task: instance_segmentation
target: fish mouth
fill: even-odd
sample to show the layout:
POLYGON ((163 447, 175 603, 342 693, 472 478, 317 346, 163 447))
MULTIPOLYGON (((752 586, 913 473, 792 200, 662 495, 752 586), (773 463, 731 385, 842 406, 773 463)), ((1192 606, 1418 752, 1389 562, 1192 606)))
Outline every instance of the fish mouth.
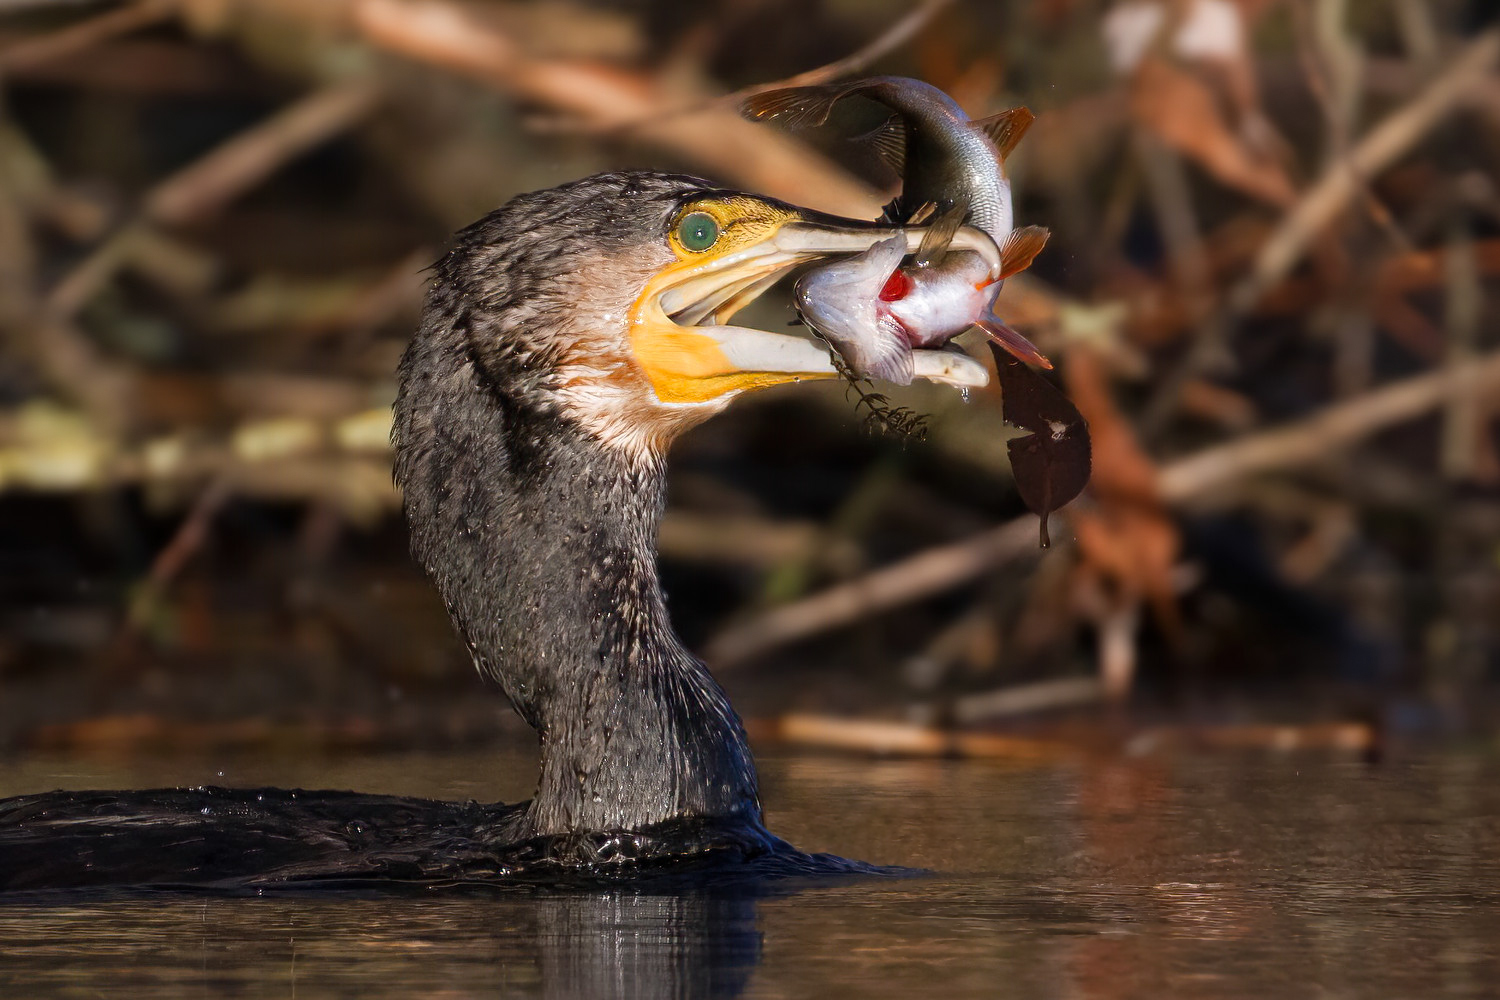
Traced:
MULTIPOLYGON (((840 374, 825 344, 804 337, 732 325, 731 318, 795 268, 823 260, 862 253, 874 245, 900 235, 911 253, 920 248, 925 226, 895 226, 845 219, 774 204, 741 197, 753 207, 735 209, 748 214, 740 226, 722 205, 707 206, 724 213, 725 246, 718 253, 679 254, 679 259, 654 275, 630 311, 631 350, 663 403, 701 403, 724 398, 745 390, 806 379, 833 379, 840 374)), ((989 383, 988 371, 972 357, 950 350, 913 351, 914 376, 961 388, 979 388, 989 383)), ((980 254, 998 276, 1001 256, 990 236, 966 225, 956 232, 950 248, 980 254)))

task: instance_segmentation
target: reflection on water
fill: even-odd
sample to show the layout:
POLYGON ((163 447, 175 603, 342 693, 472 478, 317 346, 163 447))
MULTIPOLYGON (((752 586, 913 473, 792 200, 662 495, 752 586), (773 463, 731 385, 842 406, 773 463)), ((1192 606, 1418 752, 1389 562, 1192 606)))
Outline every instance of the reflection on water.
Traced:
POLYGON ((123 899, 75 905, 12 905, 0 909, 0 921, 7 943, 0 970, 7 996, 120 993, 166 997, 239 995, 248 990, 277 996, 348 994, 379 997, 492 996, 498 991, 560 998, 623 997, 662 998, 740 995, 760 955, 753 899, 694 892, 668 896, 607 892, 494 899, 123 899))
POLYGON ((748 896, 692 892, 673 897, 615 893, 539 900, 537 944, 543 994, 561 997, 689 997, 738 995, 760 956, 760 935, 755 925, 754 901, 748 896))
MULTIPOLYGON (((1332 760, 1243 758, 1101 761, 1027 770, 974 762, 775 758, 761 762, 771 827, 805 849, 934 869, 932 877, 770 887, 762 895, 732 888, 437 897, 119 898, 0 905, 0 983, 9 997, 134 992, 151 996, 268 995, 654 997, 743 996, 1221 996, 1272 995, 1487 996, 1500 978, 1500 765, 1492 758, 1455 757, 1373 766, 1332 760)), ((238 762, 224 780, 337 785, 458 797, 516 797, 518 789, 486 785, 497 764, 488 756, 342 761, 309 774, 307 762, 238 762)), ((0 771, 0 796, 64 783, 73 787, 205 780, 164 767, 155 776, 55 760, 0 771)))

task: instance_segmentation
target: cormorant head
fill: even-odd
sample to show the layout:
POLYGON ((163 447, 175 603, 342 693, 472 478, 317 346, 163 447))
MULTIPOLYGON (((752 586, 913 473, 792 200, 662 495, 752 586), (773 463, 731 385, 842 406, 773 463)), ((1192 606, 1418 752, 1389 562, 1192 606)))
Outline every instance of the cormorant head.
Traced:
MULTIPOLYGON (((925 231, 829 217, 770 199, 718 188, 698 178, 654 172, 606 173, 519 197, 459 234, 453 249, 437 268, 439 283, 457 293, 429 304, 452 313, 444 318, 467 331, 469 348, 510 405, 559 411, 605 442, 644 454, 660 454, 674 434, 716 412, 741 392, 791 381, 836 376, 826 345, 805 337, 729 325, 730 318, 792 269, 829 256, 857 253, 903 230, 913 251, 925 231)), ((953 352, 919 352, 918 375, 960 386, 983 386, 988 374, 974 359, 953 352)), ((980 232, 961 228, 952 245, 996 258, 994 244, 980 232)))

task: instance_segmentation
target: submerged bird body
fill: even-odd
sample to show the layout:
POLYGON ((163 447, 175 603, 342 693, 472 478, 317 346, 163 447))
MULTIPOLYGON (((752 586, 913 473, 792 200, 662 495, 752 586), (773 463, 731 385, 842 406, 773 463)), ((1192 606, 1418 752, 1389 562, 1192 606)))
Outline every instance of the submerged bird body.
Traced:
POLYGON ((1034 119, 1029 111, 1019 107, 982 120, 972 120, 943 91, 915 79, 880 76, 848 83, 770 91, 747 100, 747 115, 799 127, 823 125, 837 102, 856 95, 882 103, 895 114, 870 136, 875 148, 902 173, 902 192, 886 209, 888 221, 907 223, 930 210, 933 238, 918 249, 916 262, 906 266, 888 250, 873 248, 858 259, 834 261, 811 270, 800 279, 795 292, 803 320, 832 343, 858 375, 908 384, 912 379, 911 351, 938 347, 976 324, 1017 358, 1049 368, 1051 364, 1029 341, 998 318, 994 305, 1005 278, 1027 267, 1045 243, 1047 232, 1039 227, 1013 228, 1012 195, 1003 160, 1034 119), (998 267, 973 252, 950 252, 942 235, 967 222, 990 237, 1000 258, 998 267))

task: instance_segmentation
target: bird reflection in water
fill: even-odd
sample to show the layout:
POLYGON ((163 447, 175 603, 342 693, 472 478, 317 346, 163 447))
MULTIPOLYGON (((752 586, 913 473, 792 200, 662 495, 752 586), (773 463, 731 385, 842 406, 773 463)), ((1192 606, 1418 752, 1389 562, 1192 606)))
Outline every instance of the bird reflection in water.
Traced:
POLYGON ((622 887, 608 890, 523 892, 490 889, 437 898, 389 891, 329 894, 302 891, 255 898, 204 898, 201 894, 118 892, 22 899, 13 895, 0 904, 0 937, 7 941, 0 977, 17 996, 89 991, 91 985, 109 993, 160 996, 231 995, 240 987, 283 995, 344 995, 355 982, 365 997, 518 995, 557 998, 649 998, 734 997, 743 992, 764 952, 758 909, 764 891, 744 885, 661 890, 622 887))
POLYGON ((640 895, 626 891, 583 896, 569 895, 541 899, 537 908, 538 963, 545 997, 730 997, 740 995, 762 955, 762 938, 756 923, 756 899, 742 891, 703 891, 672 895, 640 895))

